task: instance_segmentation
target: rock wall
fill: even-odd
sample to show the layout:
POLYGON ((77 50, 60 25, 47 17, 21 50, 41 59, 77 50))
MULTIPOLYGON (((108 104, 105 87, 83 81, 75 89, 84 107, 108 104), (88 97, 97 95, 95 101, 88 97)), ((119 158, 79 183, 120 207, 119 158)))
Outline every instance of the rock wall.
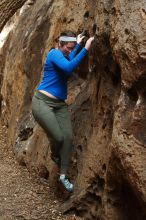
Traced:
POLYGON ((71 29, 79 33, 83 30, 87 30, 90 35, 96 34, 94 43, 86 61, 79 68, 76 75, 69 80, 69 96, 68 100, 74 131, 74 144, 75 148, 70 173, 75 184, 74 194, 60 207, 64 212, 73 211, 85 219, 100 219, 117 220, 130 219, 141 220, 146 218, 146 138, 145 134, 146 130, 145 122, 146 118, 145 84, 146 80, 146 43, 145 39, 146 33, 146 10, 144 1, 99 0, 99 1, 88 0, 58 1, 38 0, 27 8, 28 1, 18 15, 18 22, 16 26, 10 33, 2 49, 1 56, 1 118, 8 128, 9 136, 9 144, 12 145, 17 157, 22 164, 26 164, 29 169, 35 168, 41 176, 47 178, 51 185, 53 164, 50 159, 50 155, 48 146, 49 142, 44 133, 34 120, 31 113, 31 101, 35 88, 40 80, 44 61, 48 50, 55 44, 55 40, 63 29, 71 29))
POLYGON ((27 1, 25 0, 1 0, 0 5, 0 31, 2 31, 2 29, 6 23, 14 14, 18 9, 22 7, 22 5, 27 1))

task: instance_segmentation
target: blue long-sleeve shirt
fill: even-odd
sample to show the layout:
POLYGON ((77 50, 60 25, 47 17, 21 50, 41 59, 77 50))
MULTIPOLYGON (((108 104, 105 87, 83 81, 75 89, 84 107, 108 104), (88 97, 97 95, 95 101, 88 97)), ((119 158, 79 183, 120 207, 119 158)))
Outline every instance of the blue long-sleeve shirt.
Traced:
POLYGON ((44 67, 44 70, 43 79, 39 86, 38 85, 37 90, 43 90, 50 93, 51 94, 59 99, 64 100, 67 98, 67 85, 68 77, 72 75, 72 72, 76 69, 83 59, 88 52, 85 48, 81 48, 83 49, 77 54, 77 52, 80 47, 80 46, 78 43, 70 54, 69 54, 68 58, 65 57, 61 51, 57 49, 53 49, 48 53, 44 67))

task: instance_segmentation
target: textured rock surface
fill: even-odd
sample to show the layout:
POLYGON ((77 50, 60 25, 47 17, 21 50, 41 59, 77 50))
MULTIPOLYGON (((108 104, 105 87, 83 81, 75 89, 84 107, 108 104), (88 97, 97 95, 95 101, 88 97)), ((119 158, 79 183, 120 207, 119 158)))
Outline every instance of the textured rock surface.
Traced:
POLYGON ((75 191, 71 198, 60 208, 65 211, 72 210, 85 219, 103 219, 114 220, 133 219, 137 220, 146 219, 146 128, 145 124, 146 118, 146 93, 145 89, 146 77, 146 7, 144 1, 130 1, 126 0, 122 1, 117 0, 81 1, 76 0, 68 1, 61 0, 59 1, 37 0, 34 4, 29 7, 25 7, 18 16, 18 23, 9 36, 3 48, 1 71, 2 78, 1 87, 1 118, 8 128, 9 136, 9 142, 14 148, 16 154, 21 163, 25 163, 30 168, 35 167, 38 171, 40 175, 53 181, 51 177, 53 164, 50 160, 48 141, 42 129, 35 123, 31 113, 31 99, 35 88, 40 79, 44 60, 48 50, 53 46, 57 37, 62 29, 71 29, 79 33, 81 30, 88 30, 90 35, 97 34, 92 49, 84 65, 83 63, 77 72, 79 76, 73 77, 70 81, 70 95, 68 101, 72 118, 74 133, 74 140, 75 150, 72 165, 71 173, 75 183, 75 191))
POLYGON ((8 20, 12 17, 17 10, 18 9, 27 1, 25 0, 1 0, 0 5, 0 32, 8 20))

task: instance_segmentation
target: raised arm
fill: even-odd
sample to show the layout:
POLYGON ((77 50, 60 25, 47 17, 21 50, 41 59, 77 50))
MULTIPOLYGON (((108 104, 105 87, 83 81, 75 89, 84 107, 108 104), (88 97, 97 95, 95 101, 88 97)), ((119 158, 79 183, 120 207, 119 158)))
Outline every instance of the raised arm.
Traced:
POLYGON ((71 75, 72 73, 78 66, 81 62, 88 52, 89 51, 85 48, 83 48, 76 56, 75 58, 74 58, 70 61, 65 58, 63 54, 60 50, 54 50, 50 57, 51 60, 53 64, 55 64, 59 69, 63 70, 66 75, 71 75))
POLYGON ((64 71, 65 74, 69 76, 70 75, 71 75, 73 71, 77 68, 83 59, 87 54, 89 49, 90 49, 92 41, 94 40, 94 37, 90 37, 87 41, 84 48, 82 48, 82 50, 70 61, 65 58, 63 54, 60 50, 56 49, 52 51, 47 58, 48 60, 49 58, 51 62, 57 67, 63 71, 64 71))

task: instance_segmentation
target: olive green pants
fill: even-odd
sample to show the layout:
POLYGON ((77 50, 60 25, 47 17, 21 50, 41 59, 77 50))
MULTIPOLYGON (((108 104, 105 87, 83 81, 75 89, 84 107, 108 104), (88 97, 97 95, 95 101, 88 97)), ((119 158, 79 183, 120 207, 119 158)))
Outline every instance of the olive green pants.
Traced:
POLYGON ((63 101, 55 99, 53 99, 38 91, 37 90, 33 97, 32 102, 32 112, 35 119, 45 131, 50 138, 51 142, 51 148, 52 154, 61 159, 61 168, 60 172, 63 174, 66 174, 68 169, 71 156, 72 152, 72 145, 73 147, 72 139, 73 139, 71 122, 67 104, 63 101))

